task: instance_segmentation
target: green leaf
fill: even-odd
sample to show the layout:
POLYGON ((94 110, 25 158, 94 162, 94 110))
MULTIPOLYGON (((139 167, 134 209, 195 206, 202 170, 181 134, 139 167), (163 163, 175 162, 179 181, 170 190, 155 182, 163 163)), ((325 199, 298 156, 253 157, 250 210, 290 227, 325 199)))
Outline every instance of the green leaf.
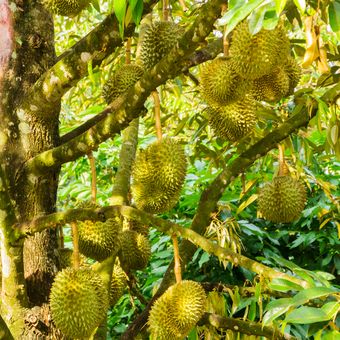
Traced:
POLYGON ((268 5, 264 5, 259 8, 251 13, 249 20, 249 29, 251 33, 253 35, 259 32, 261 29, 263 25, 264 16, 268 7, 266 6, 268 5))
POLYGON ((302 291, 295 295, 292 300, 295 306, 301 305, 304 304, 310 300, 329 295, 335 293, 334 289, 326 287, 312 287, 314 288, 309 288, 302 291))
POLYGON ((96 11, 100 13, 100 5, 99 0, 92 0, 91 2, 93 7, 94 7, 96 11))
POLYGON ((334 33, 340 30, 340 2, 336 0, 330 3, 328 8, 329 22, 330 25, 334 33))
POLYGON ((272 321, 288 311, 291 306, 291 298, 283 298, 281 299, 275 300, 270 302, 266 307, 266 312, 263 318, 263 325, 267 325, 272 323, 272 321))
POLYGON ((136 6, 136 4, 140 1, 138 0, 128 0, 129 1, 129 5, 130 5, 132 11, 136 6))
POLYGON ((247 2, 247 3, 240 7, 236 7, 229 11, 220 19, 219 24, 222 25, 226 25, 227 23, 227 28, 225 34, 226 35, 228 35, 237 25, 239 23, 249 15, 253 10, 261 5, 264 1, 265 0, 251 0, 247 2))
POLYGON ((338 301, 331 301, 333 302, 329 302, 323 305, 321 308, 327 315, 329 319, 333 319, 337 314, 339 312, 340 306, 338 301))
POLYGON ((280 14, 283 10, 286 5, 287 1, 288 0, 275 0, 275 2, 276 12, 279 16, 280 14))
POLYGON ((113 8, 118 21, 120 22, 118 23, 123 23, 124 21, 126 10, 127 5, 126 0, 114 0, 113 3, 113 8))
POLYGON ((306 1, 304 0, 294 0, 294 2, 296 6, 302 14, 305 12, 306 6, 306 1))
POLYGON ((210 255, 208 253, 204 252, 200 259, 198 263, 200 268, 201 268, 203 264, 209 261, 210 255))
POLYGON ((317 322, 325 321, 329 320, 329 318, 327 314, 321 309, 313 307, 311 307, 303 306, 293 311, 285 317, 285 322, 289 323, 304 324, 316 323, 317 322))
POLYGON ((139 25, 140 21, 142 17, 143 9, 143 0, 138 0, 133 10, 132 11, 132 18, 135 24, 138 25, 139 25))
POLYGON ((286 292, 290 290, 295 290, 299 291, 304 288, 295 283, 285 279, 277 278, 275 279, 273 279, 269 285, 270 289, 271 289, 279 291, 286 292))

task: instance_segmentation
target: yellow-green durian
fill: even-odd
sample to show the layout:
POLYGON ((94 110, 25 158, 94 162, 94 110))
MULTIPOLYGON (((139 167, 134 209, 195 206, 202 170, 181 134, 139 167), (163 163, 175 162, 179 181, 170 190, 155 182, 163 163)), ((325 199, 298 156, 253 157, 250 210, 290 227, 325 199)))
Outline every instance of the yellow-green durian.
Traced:
POLYGON ((169 210, 177 203, 185 179, 186 173, 187 163, 183 147, 173 139, 169 138, 165 138, 151 144, 144 150, 138 152, 132 171, 132 180, 131 190, 136 206, 140 209, 152 213, 161 213, 169 210))
POLYGON ((183 32, 182 28, 176 24, 172 22, 168 21, 157 21, 148 26, 145 31, 142 37, 140 55, 140 59, 143 65, 146 69, 150 69, 154 66, 174 47, 181 36, 183 32))
POLYGON ((204 100, 211 105, 225 105, 240 99, 245 95, 249 87, 249 82, 239 77, 235 70, 233 59, 218 58, 203 65, 200 75, 200 92, 204 100))
POLYGON ((290 80, 284 67, 277 66, 279 67, 275 67, 271 73, 263 76, 253 81, 253 87, 252 94, 256 100, 271 102, 275 102, 278 101, 288 94, 290 86, 290 80))
POLYGON ((136 82, 141 78, 144 72, 142 67, 134 64, 127 64, 122 66, 117 70, 114 73, 103 86, 102 94, 105 100, 108 104, 133 87, 136 82))
POLYGON ((120 247, 120 236, 122 229, 122 224, 121 219, 118 215, 114 218, 111 218, 104 222, 93 222, 89 220, 84 221, 78 223, 79 243, 79 249, 82 254, 90 258, 94 259, 98 261, 102 261, 108 257, 117 253, 120 247))
POLYGON ((235 66, 236 72, 243 78, 250 80, 258 78, 270 73, 276 64, 278 60, 279 51, 277 31, 275 30, 267 30, 263 29, 254 35, 250 33, 247 21, 242 21, 235 29, 233 33, 232 40, 229 51, 235 66))
POLYGON ((149 328, 151 335, 151 339, 157 339, 161 340, 172 339, 183 339, 201 318, 205 310, 206 304, 206 295, 201 285, 195 281, 184 280, 168 288, 166 292, 155 302, 151 309, 148 321, 149 328))
POLYGON ((130 220, 129 223, 129 229, 141 234, 147 237, 149 232, 149 227, 143 223, 140 222, 135 220, 130 220))
POLYGON ((43 0, 43 3, 49 11, 50 10, 52 13, 63 16, 74 17, 78 15, 81 11, 89 5, 90 1, 88 0, 43 0))
POLYGON ((246 96, 241 100, 222 107, 208 107, 207 112, 208 112, 209 124, 212 128, 218 137, 232 141, 236 141, 242 138, 246 135, 251 132, 256 122, 256 102, 251 96, 246 96))
POLYGON ((289 81, 289 85, 288 94, 290 95, 294 93, 295 88, 298 84, 300 80, 301 74, 301 69, 296 61, 292 56, 288 56, 285 60, 283 64, 283 68, 288 77, 289 81))
POLYGON ((118 254, 121 266, 125 271, 136 270, 140 270, 144 269, 147 265, 151 255, 151 248, 149 240, 143 235, 131 230, 126 230, 122 232, 121 243, 121 248, 118 254))
POLYGON ((305 205, 306 199, 306 191, 305 187, 300 181, 295 179, 288 175, 286 176, 278 176, 273 179, 272 182, 266 184, 261 190, 258 197, 258 209, 265 219, 269 220, 276 223, 288 223, 298 219, 305 205))
POLYGON ((104 320, 108 307, 108 295, 106 287, 98 274, 89 269, 80 269, 66 268, 57 274, 51 288, 50 299, 50 305, 52 318, 56 326, 65 335, 72 338, 82 338, 89 337, 95 329, 104 320))
POLYGON ((125 289, 127 285, 127 278, 125 273, 122 268, 118 265, 114 265, 112 274, 110 292, 110 296, 109 300, 110 302, 110 306, 114 306, 123 294, 125 289))

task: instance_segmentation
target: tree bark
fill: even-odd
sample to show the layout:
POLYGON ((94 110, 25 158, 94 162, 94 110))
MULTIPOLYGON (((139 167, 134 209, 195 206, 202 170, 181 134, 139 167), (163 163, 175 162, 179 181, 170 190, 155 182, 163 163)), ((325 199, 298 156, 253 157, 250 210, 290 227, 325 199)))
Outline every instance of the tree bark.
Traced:
MULTIPOLYGON (((23 103, 30 89, 40 76, 55 63, 53 19, 49 12, 37 1, 15 1, 15 6, 7 0, 0 2, 0 47, 6 46, 6 53, 2 51, 0 57, 0 118, 2 123, 0 128, 1 144, 0 159, 3 166, 3 179, 7 184, 8 200, 10 204, 1 207, 7 215, 11 213, 17 222, 29 220, 35 216, 55 212, 58 172, 58 168, 38 176, 34 176, 24 170, 23 164, 36 154, 59 145, 58 122, 60 107, 60 99, 56 102, 48 119, 44 119, 42 113, 44 108, 33 105, 24 107, 23 103)), ((19 328, 13 321, 19 315, 13 315, 2 305, 1 314, 15 338, 43 338, 51 332, 47 305, 50 287, 57 270, 57 260, 55 250, 57 246, 56 230, 48 230, 12 244, 8 236, 12 226, 4 223, 1 230, 9 232, 1 241, 2 255, 2 264, 12 268, 12 264, 16 265, 17 278, 14 277, 14 270, 9 272, 7 280, 12 279, 12 292, 8 291, 10 284, 4 284, 6 280, 2 278, 2 295, 5 301, 8 294, 13 295, 16 286, 15 305, 22 307, 22 316, 19 328), (28 311, 27 307, 40 306, 35 309, 34 317, 41 319, 33 323, 32 311, 28 311), (26 282, 21 282, 20 273, 24 276, 26 282), (23 333, 23 322, 27 327, 23 333)))

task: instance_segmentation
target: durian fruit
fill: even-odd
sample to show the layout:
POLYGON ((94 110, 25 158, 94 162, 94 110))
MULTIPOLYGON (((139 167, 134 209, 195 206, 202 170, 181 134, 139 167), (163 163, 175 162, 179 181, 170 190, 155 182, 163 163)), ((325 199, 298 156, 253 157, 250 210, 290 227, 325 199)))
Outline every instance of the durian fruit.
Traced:
POLYGON ((266 184, 259 193, 258 200, 258 209, 265 219, 277 223, 288 223, 298 219, 305 205, 306 199, 306 190, 304 185, 300 181, 295 179, 288 175, 283 176, 278 176, 274 178, 272 182, 266 184))
POLYGON ((132 175, 133 181, 131 187, 131 192, 137 208, 152 213, 161 213, 169 210, 177 203, 185 179, 187 163, 183 147, 173 139, 164 137, 161 141, 157 141, 151 144, 144 150, 138 152, 132 171, 132 175))
POLYGON ((208 107, 207 109, 209 121, 209 124, 212 128, 218 137, 232 141, 236 141, 242 138, 246 135, 251 132, 256 122, 256 101, 250 95, 241 100, 223 107, 208 107))
POLYGON ((175 339, 179 340, 185 337, 200 319, 205 311, 206 303, 206 295, 201 285, 195 281, 184 280, 168 288, 166 292, 155 302, 151 309, 148 321, 149 328, 151 335, 151 339, 167 340, 168 339, 175 339))
POLYGON ((112 77, 105 83, 103 87, 102 94, 105 100, 108 104, 133 87, 136 82, 141 78, 144 72, 142 67, 135 64, 125 64, 115 71, 112 77))
POLYGON ((270 73, 278 61, 279 52, 281 46, 278 45, 279 39, 277 30, 267 30, 263 29, 254 35, 251 34, 248 27, 248 22, 245 20, 236 27, 233 33, 232 40, 229 51, 234 63, 236 72, 243 78, 250 80, 258 78, 270 73))
POLYGON ((288 93, 286 93, 290 95, 293 94, 295 88, 298 84, 301 76, 301 69, 296 61, 291 55, 287 56, 283 64, 283 66, 284 70, 288 77, 289 81, 289 86, 288 93))
POLYGON ((55 14, 63 16, 74 17, 78 15, 81 11, 89 5, 90 1, 88 0, 43 0, 43 3, 47 9, 51 11, 54 15, 55 14))
POLYGON ((125 289, 127 285, 127 280, 126 275, 122 268, 118 265, 114 265, 113 270, 111 281, 110 293, 109 300, 110 306, 114 306, 123 294, 125 289))
POLYGON ((80 269, 66 268, 57 274, 51 288, 50 299, 50 305, 52 318, 56 326, 65 335, 72 338, 82 338, 89 337, 96 327, 104 320, 108 307, 108 295, 106 287, 98 274, 89 269, 80 269))
POLYGON ((154 22, 146 28, 141 40, 140 59, 143 65, 146 69, 150 69, 154 66, 175 46, 177 42, 180 38, 183 32, 183 29, 175 23, 167 21, 158 21, 154 22))
POLYGON ((249 87, 249 82, 241 78, 236 74, 233 59, 219 58, 205 64, 202 68, 200 75, 200 92, 204 100, 211 105, 223 105, 231 103, 244 97, 249 87))
POLYGON ((93 222, 89 220, 81 222, 78 222, 79 244, 79 251, 84 255, 90 258, 94 259, 98 261, 102 261, 108 257, 117 253, 120 247, 120 236, 122 229, 122 222, 120 217, 116 216, 115 218, 111 218, 103 222, 93 222))
POLYGON ((140 270, 144 269, 147 265, 151 255, 151 247, 148 239, 143 235, 131 230, 126 230, 122 232, 121 243, 121 248, 118 254, 120 262, 122 268, 127 272, 131 270, 140 270))
POLYGON ((278 66, 274 68, 270 74, 262 76, 263 77, 253 80, 253 87, 252 94, 256 100, 258 100, 270 102, 274 102, 278 101, 288 94, 290 86, 290 80, 288 75, 283 67, 278 66))

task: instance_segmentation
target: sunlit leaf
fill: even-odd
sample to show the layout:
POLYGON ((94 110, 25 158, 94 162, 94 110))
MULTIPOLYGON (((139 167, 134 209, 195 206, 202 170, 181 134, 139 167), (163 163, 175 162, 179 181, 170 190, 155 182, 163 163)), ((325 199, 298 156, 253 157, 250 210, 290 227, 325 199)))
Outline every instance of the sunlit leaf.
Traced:
POLYGON ((295 310, 294 310, 286 316, 285 320, 287 323, 306 324, 325 321, 329 320, 329 318, 327 314, 321 309, 313 307, 303 306, 299 308, 295 310))
POLYGON ((328 11, 329 19, 329 23, 334 33, 340 30, 340 2, 336 0, 334 0, 329 3, 328 11))

